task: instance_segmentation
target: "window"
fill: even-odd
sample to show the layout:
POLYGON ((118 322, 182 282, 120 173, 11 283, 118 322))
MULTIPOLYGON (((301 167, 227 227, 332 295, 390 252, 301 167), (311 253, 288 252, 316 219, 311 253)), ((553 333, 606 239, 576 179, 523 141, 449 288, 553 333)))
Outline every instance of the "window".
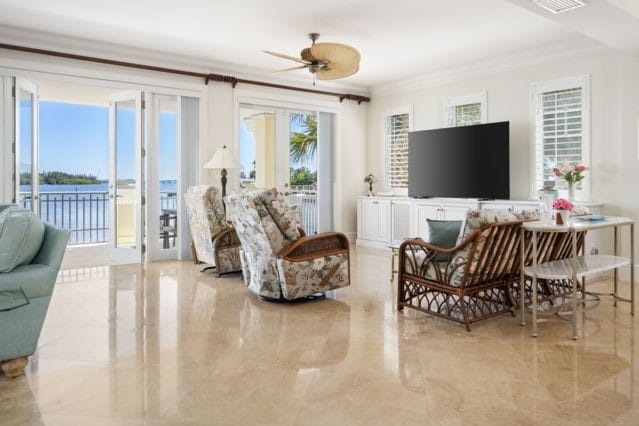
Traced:
POLYGON ((411 115, 410 108, 401 108, 385 115, 384 122, 385 167, 385 180, 387 188, 392 190, 408 188, 408 133, 411 129, 411 115))
MULTIPOLYGON (((545 186, 554 186, 560 190, 566 190, 567 186, 564 180, 555 176, 552 169, 567 161, 572 164, 587 163, 589 159, 588 154, 589 117, 587 101, 588 83, 588 77, 584 76, 548 82, 533 84, 531 88, 531 110, 533 115, 534 149, 534 173, 532 195, 536 194, 539 189, 545 186)), ((576 189, 587 196, 589 191, 585 180, 578 183, 576 189)))
POLYGON ((449 127, 463 126, 484 123, 487 121, 486 92, 482 92, 465 96, 447 98, 444 103, 445 110, 444 114, 446 122, 445 125, 449 127))

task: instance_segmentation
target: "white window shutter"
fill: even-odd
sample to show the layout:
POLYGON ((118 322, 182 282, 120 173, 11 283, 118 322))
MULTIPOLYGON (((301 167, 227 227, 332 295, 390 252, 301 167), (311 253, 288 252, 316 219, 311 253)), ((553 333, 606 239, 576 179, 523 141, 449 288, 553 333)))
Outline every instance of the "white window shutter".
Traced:
POLYGON ((385 159, 385 180, 388 188, 408 188, 408 141, 409 123, 410 117, 408 113, 385 116, 384 125, 385 159))
MULTIPOLYGON (((566 189, 566 182, 554 175, 553 168, 558 166, 565 161, 575 164, 584 163, 584 87, 573 87, 565 89, 548 91, 538 91, 535 95, 535 184, 538 189, 550 185, 560 189, 566 189)), ((582 182, 577 184, 577 190, 582 189, 582 182)))

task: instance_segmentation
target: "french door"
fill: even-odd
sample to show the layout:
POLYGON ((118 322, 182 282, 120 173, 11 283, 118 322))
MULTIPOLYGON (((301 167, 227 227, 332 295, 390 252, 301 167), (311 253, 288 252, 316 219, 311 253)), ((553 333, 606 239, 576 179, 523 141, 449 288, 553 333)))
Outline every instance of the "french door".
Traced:
POLYGON ((15 77, 13 87, 14 99, 13 103, 15 142, 15 173, 14 202, 21 206, 29 208, 38 214, 39 210, 39 196, 38 189, 39 183, 38 160, 38 93, 37 86, 26 79, 15 77))
POLYGON ((306 233, 311 234, 332 230, 332 145, 333 141, 332 114, 315 111, 311 109, 282 108, 247 104, 240 104, 239 154, 241 166, 240 177, 241 186, 246 187, 266 188, 277 187, 291 206, 299 211, 306 233), (331 206, 330 210, 321 206, 331 206))
POLYGON ((110 224, 109 228, 110 260, 119 263, 142 263, 144 250, 143 242, 144 218, 143 210, 144 206, 142 152, 144 134, 143 93, 135 91, 129 91, 116 94, 110 97, 109 108, 109 194, 110 224))

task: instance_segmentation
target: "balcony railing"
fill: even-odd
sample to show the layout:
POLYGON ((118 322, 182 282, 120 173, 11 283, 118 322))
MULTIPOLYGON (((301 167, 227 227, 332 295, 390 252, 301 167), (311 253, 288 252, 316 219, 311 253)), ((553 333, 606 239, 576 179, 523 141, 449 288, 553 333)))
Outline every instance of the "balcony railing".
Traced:
MULTIPOLYGON (((39 215, 41 220, 70 231, 69 245, 101 243, 109 242, 109 197, 106 191, 75 191, 73 192, 41 192, 38 199, 39 215)), ((162 212, 158 213, 158 217, 168 210, 176 210, 177 193, 173 191, 162 191, 160 197, 160 205, 162 212)), ((32 200, 30 193, 20 193, 20 204, 26 208, 31 208, 32 200)))
POLYGON ((314 186, 292 186, 290 200, 292 205, 296 205, 300 212, 303 227, 307 235, 312 235, 318 233, 318 222, 317 199, 317 191, 314 186))

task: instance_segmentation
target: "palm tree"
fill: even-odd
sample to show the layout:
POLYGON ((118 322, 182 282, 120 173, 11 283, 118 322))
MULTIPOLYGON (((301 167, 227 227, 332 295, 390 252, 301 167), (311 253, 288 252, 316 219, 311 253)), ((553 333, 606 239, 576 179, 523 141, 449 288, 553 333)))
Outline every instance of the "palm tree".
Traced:
POLYGON ((290 136, 290 158, 294 163, 298 163, 311 160, 315 155, 317 151, 317 121, 316 116, 312 114, 296 113, 291 113, 291 121, 296 121, 302 128, 303 132, 292 132, 290 136))

